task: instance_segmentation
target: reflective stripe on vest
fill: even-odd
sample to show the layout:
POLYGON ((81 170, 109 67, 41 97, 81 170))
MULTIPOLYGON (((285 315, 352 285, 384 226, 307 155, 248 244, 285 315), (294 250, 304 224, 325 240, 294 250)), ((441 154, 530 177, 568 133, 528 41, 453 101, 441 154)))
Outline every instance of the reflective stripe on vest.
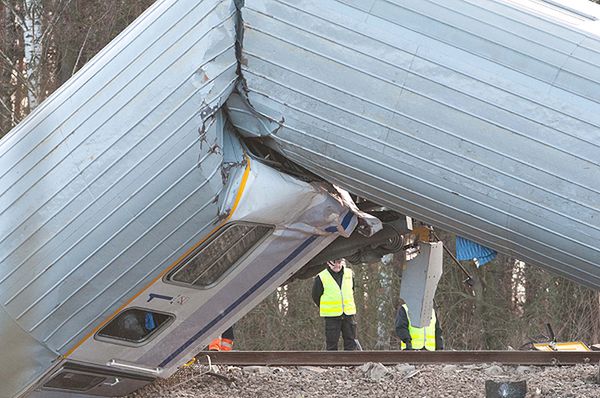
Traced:
POLYGON ((318 275, 323 285, 323 293, 320 299, 320 317, 330 317, 339 316, 343 314, 352 315, 356 313, 356 309, 353 296, 353 271, 344 267, 343 270, 342 284, 341 289, 327 268, 318 275))
POLYGON ((221 351, 231 351, 233 347, 233 340, 224 338, 221 338, 221 340, 220 347, 221 351))
MULTIPOLYGON (((431 320, 428 326, 421 328, 416 328, 411 325, 407 304, 403 304, 402 306, 406 312, 409 325, 409 331, 411 338, 412 345, 412 349, 418 350, 424 348, 430 351, 436 351, 435 333, 436 315, 434 310, 432 308, 432 315, 431 320)), ((401 342, 401 348, 405 349, 407 345, 403 342, 401 342)))

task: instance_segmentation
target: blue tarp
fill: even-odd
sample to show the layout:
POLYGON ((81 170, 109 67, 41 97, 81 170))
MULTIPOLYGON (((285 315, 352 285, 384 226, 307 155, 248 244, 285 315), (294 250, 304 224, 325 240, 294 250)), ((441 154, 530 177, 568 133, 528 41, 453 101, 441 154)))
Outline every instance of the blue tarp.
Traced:
POLYGON ((462 237, 456 235, 456 255, 458 260, 473 260, 478 267, 479 267, 496 258, 497 252, 492 249, 486 247, 462 237))

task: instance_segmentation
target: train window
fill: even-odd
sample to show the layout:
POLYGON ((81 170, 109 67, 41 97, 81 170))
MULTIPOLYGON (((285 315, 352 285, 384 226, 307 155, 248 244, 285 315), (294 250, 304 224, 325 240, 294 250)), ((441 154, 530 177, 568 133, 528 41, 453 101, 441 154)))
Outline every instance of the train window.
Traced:
POLYGON ((63 371, 44 384, 43 387, 45 388, 80 391, 87 391, 98 385, 106 380, 106 378, 101 376, 79 373, 68 371, 63 371))
POLYGON ((268 226, 243 223, 245 224, 230 224, 222 228, 215 237, 200 247, 186 262, 167 277, 168 281, 178 282, 201 287, 205 287, 214 283, 227 271, 233 267, 242 257, 246 253, 257 244, 272 231, 274 227, 268 226))
POLYGON ((132 343, 141 343, 148 339, 160 329, 168 324, 174 317, 170 315, 137 308, 131 308, 122 312, 98 332, 97 336, 102 337, 120 340, 132 343))

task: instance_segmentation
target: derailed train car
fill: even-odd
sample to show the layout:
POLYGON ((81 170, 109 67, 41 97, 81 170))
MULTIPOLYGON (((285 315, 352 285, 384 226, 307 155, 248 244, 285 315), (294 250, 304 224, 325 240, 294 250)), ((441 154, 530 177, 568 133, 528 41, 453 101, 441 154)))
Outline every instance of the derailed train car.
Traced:
MULTIPOLYGON (((599 284, 599 145, 597 9, 554 1, 293 0, 163 0, 152 7, 0 142, 0 334, 4 349, 0 370, 0 396, 123 395, 174 371, 215 336, 297 272, 308 274, 328 255, 359 255, 335 238, 380 247, 372 256, 416 246, 404 238, 411 228, 396 211, 438 225, 596 288, 599 284), (331 182, 362 197, 389 222, 384 225, 358 209, 350 196, 331 182), (352 240, 354 229, 366 235, 352 240)), ((441 249, 435 244, 422 252, 441 249)))
POLYGON ((157 377, 168 376, 213 338, 263 299, 339 236, 349 236, 357 225, 360 212, 342 191, 313 176, 293 176, 275 161, 257 158, 242 142, 221 108, 237 81, 235 47, 237 10, 232 1, 167 1, 157 3, 4 139, 0 147, 1 180, 0 271, 0 334, 4 350, 0 375, 0 396, 64 396, 65 392, 88 395, 119 396, 133 391, 157 377))
MULTIPOLYGON (((201 236, 183 243, 185 250, 177 259, 154 275, 150 281, 119 306, 109 317, 94 327, 87 324, 80 328, 86 334, 60 358, 53 360, 51 372, 39 382, 42 391, 33 396, 63 396, 65 390, 81 391, 87 394, 113 396, 131 392, 156 377, 172 373, 213 337, 271 293, 273 288, 282 284, 304 264, 327 246, 338 236, 349 236, 357 223, 357 217, 338 195, 329 191, 326 185, 308 183, 280 172, 246 155, 234 138, 227 142, 227 133, 221 160, 228 173, 221 188, 208 194, 205 184, 190 184, 189 191, 177 201, 170 202, 173 210, 185 205, 187 211, 179 216, 175 225, 189 231, 205 231, 201 236), (201 188, 206 200, 183 201, 201 188)), ((115 258, 113 269, 107 270, 112 264, 97 265, 87 281, 61 286, 59 294, 64 307, 74 298, 79 308, 71 307, 59 324, 53 320, 61 308, 51 308, 41 312, 32 330, 43 330, 47 333, 46 342, 56 342, 67 329, 72 336, 78 331, 62 325, 74 324, 80 314, 89 314, 105 294, 113 300, 130 292, 141 277, 135 265, 124 261, 132 257, 115 258), (47 324, 55 326, 51 331, 47 324)), ((212 168, 205 162, 197 163, 197 156, 189 156, 188 170, 195 170, 199 167, 222 180, 221 170, 212 168)), ((209 138, 219 125, 218 121, 206 131, 209 138)), ((54 293, 49 288, 40 298, 54 293)), ((153 248, 145 246, 146 253, 150 255, 153 248)), ((123 240, 123 248, 131 244, 123 240)))
POLYGON ((600 227, 598 205, 600 197, 600 133, 599 104, 600 74, 599 5, 587 1, 523 0, 368 0, 247 0, 241 14, 244 24, 240 71, 243 81, 227 104, 233 123, 242 134, 262 138, 292 160, 349 191, 532 264, 539 265, 593 288, 600 287, 600 227))

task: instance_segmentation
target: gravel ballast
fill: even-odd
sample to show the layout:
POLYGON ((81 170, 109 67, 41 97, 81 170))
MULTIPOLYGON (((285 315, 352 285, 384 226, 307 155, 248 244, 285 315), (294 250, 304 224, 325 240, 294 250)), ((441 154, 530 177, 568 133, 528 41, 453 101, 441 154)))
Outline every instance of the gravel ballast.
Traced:
POLYGON ((494 364, 460 365, 417 365, 401 364, 393 366, 385 366, 379 363, 368 363, 357 367, 267 367, 263 366, 233 367, 195 365, 182 369, 169 379, 160 380, 130 395, 130 398, 173 398, 202 397, 210 398, 243 397, 288 397, 293 398, 316 397, 405 397, 416 398, 463 397, 485 397, 485 381, 527 381, 527 397, 578 398, 600 398, 599 364, 557 367, 505 366, 494 364))

